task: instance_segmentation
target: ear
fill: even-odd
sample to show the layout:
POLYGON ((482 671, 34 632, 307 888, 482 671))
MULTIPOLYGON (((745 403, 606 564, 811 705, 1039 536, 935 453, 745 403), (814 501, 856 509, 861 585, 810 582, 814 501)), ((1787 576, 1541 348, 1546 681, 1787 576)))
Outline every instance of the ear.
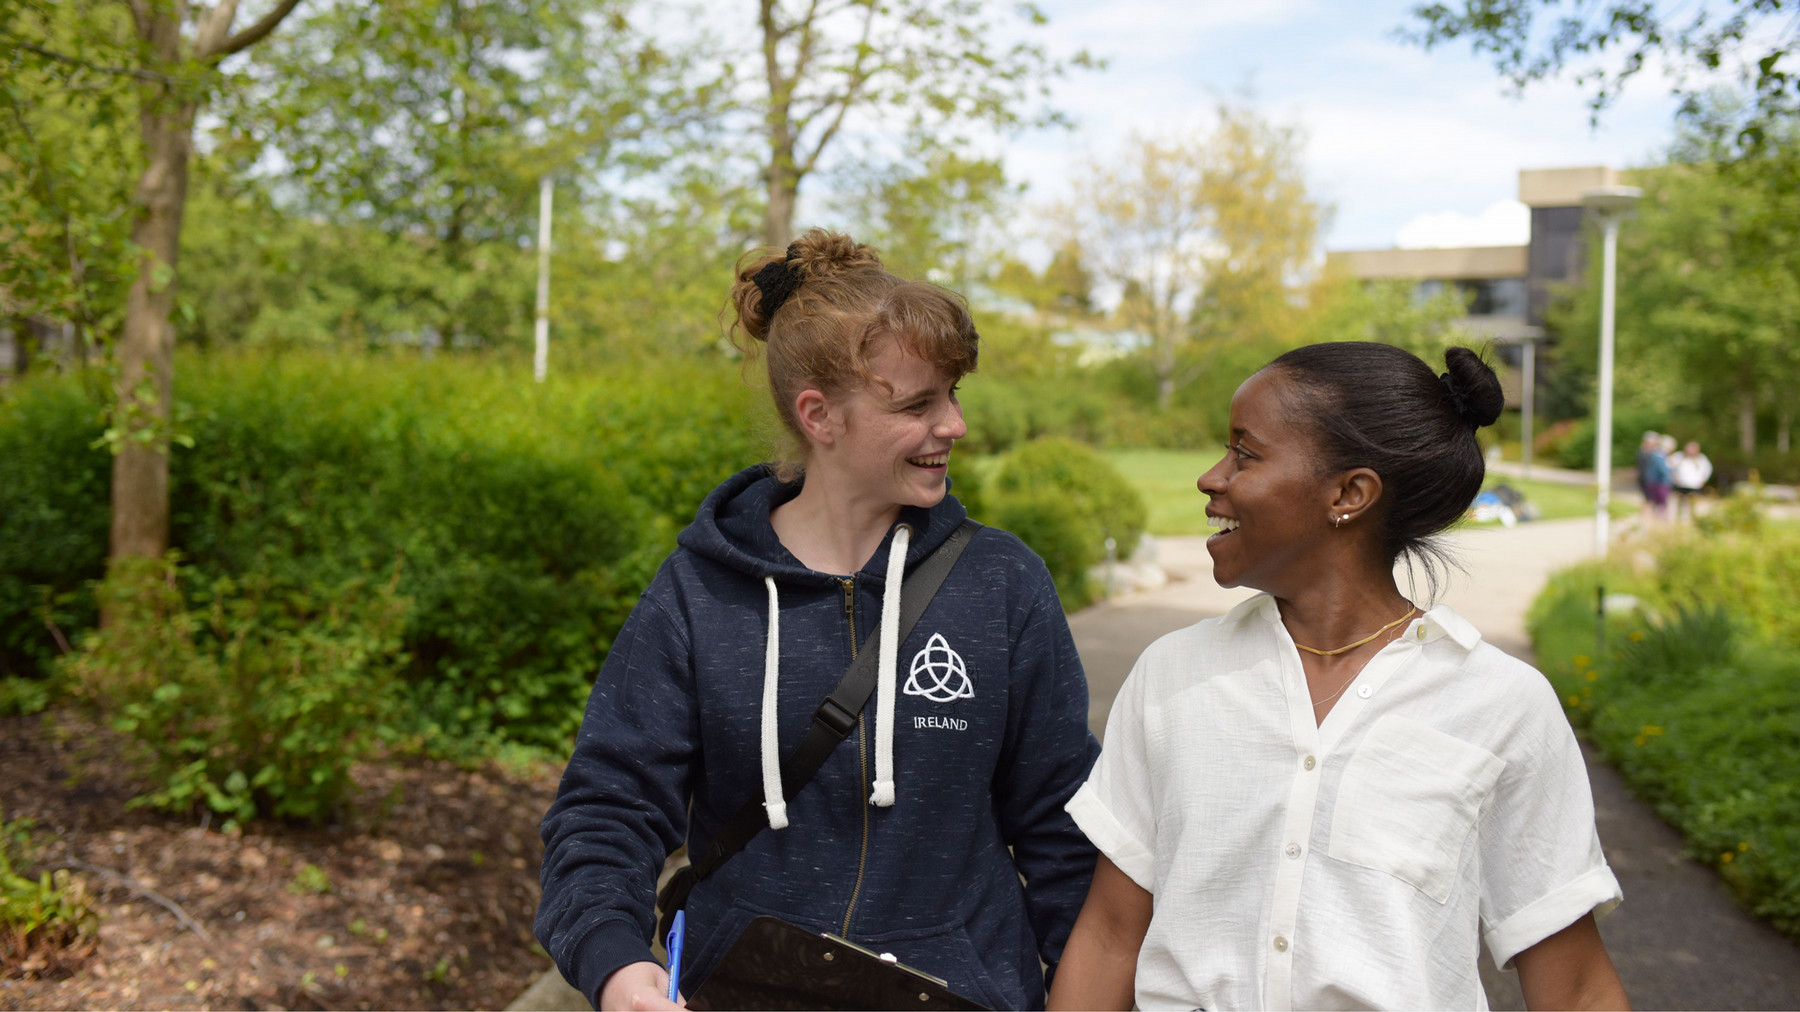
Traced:
POLYGON ((1357 520, 1370 512, 1381 499, 1384 490, 1382 480, 1376 472, 1367 468, 1357 468, 1346 472, 1339 477, 1335 497, 1329 508, 1330 514, 1329 519, 1337 526, 1354 524, 1357 520))
POLYGON ((803 389, 795 398, 795 417, 809 442, 824 447, 832 446, 842 433, 841 413, 836 409, 827 395, 816 388, 803 389))

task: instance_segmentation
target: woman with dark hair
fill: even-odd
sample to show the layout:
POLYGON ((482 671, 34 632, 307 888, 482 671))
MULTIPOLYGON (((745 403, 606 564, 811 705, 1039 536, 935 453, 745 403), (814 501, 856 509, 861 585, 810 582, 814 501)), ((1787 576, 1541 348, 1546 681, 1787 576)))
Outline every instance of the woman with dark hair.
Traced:
POLYGON ((953 991, 993 1008, 1038 1008, 1094 869, 1095 850, 1064 810, 1099 750, 1087 726, 1087 684, 1046 565, 1012 534, 968 522, 946 479, 954 445, 966 432, 956 384, 977 365, 978 335, 963 300, 938 286, 893 276, 870 247, 815 229, 786 248, 747 255, 733 287, 734 335, 747 356, 762 354, 776 408, 793 443, 785 463, 747 467, 708 495, 612 643, 542 835, 546 844, 536 934, 565 977, 599 1008, 670 1008, 699 987, 753 920, 772 915, 813 934, 831 932, 943 979, 953 991), (676 995, 651 950, 659 870, 684 841, 695 862, 663 905, 685 911, 685 969, 676 995), (920 575, 953 560, 936 591, 920 593, 920 575), (824 754, 811 778, 794 776, 798 754, 824 754), (846 669, 865 673, 861 694, 846 692, 846 669))
POLYGON ((1288 352, 1245 381, 1233 398, 1226 456, 1198 480, 1215 533, 1207 542, 1218 582, 1265 592, 1228 613, 1161 638, 1143 654, 1112 708, 1101 758, 1068 809, 1102 853, 1051 995, 1051 1008, 1486 1008, 1476 957, 1484 943, 1499 966, 1515 965, 1530 1008, 1617 1008, 1627 1001, 1593 922, 1622 898, 1599 846, 1583 761, 1554 691, 1535 669, 1502 653, 1446 606, 1414 603, 1393 577, 1398 560, 1422 565, 1434 595, 1448 558, 1433 538, 1463 515, 1485 476, 1475 430, 1496 420, 1504 403, 1496 375, 1469 349, 1450 349, 1442 377, 1409 352, 1378 344, 1345 341, 1288 352))

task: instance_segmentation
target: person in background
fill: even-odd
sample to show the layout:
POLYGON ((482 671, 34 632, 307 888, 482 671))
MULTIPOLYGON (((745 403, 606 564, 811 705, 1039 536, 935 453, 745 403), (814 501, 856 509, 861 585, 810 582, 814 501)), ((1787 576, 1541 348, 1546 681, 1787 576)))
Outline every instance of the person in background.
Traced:
POLYGON ((1475 431, 1498 418, 1504 399, 1495 373, 1470 349, 1450 348, 1441 377, 1413 354, 1384 344, 1342 341, 1292 350, 1246 380, 1233 397, 1225 456, 1197 480, 1216 533, 1206 542, 1218 583, 1263 591, 1230 612, 1164 636, 1143 653, 1113 705, 1099 762, 1068 808, 1102 853, 1051 993, 1051 1009, 1471 1009, 1487 1007, 1476 958, 1484 945, 1498 966, 1515 966, 1530 1009, 1626 1008, 1628 1002, 1594 923, 1622 897, 1599 843, 1585 764, 1556 693, 1540 672, 1494 647, 1461 615, 1399 591, 1396 562, 1424 562, 1434 591, 1442 577, 1442 550, 1432 539, 1461 518, 1485 476, 1475 431))
POLYGON ((703 856, 736 812, 759 807, 765 819, 747 845, 687 894, 683 994, 691 994, 753 917, 771 914, 813 932, 832 932, 944 979, 952 990, 993 1008, 1042 1008, 1046 967, 1054 970, 1092 874, 1096 851, 1064 809, 1099 752, 1087 724, 1088 686, 1046 564, 1011 533, 979 525, 909 636, 899 634, 902 577, 964 528, 965 509, 947 490, 953 445, 967 433, 956 384, 977 365, 978 334, 962 300, 944 289, 889 274, 871 247, 816 229, 786 248, 747 256, 732 292, 736 336, 747 355, 763 353, 776 409, 796 445, 788 463, 753 466, 727 479, 707 497, 612 642, 542 836, 546 844, 536 934, 567 980, 600 1009, 668 1008, 668 973, 651 958, 658 873, 677 846, 703 856), (859 650, 879 650, 879 683, 860 714, 835 713, 851 729, 811 780, 789 795, 780 772, 859 650))
POLYGON ((1696 500, 1703 492, 1712 475, 1713 466, 1696 441, 1689 440, 1680 452, 1671 455, 1668 459, 1673 490, 1676 496, 1675 517, 1678 521, 1684 512, 1690 521, 1693 517, 1696 500))
POLYGON ((1662 434, 1652 431, 1645 431, 1636 454, 1636 473, 1638 486, 1642 497, 1641 513, 1645 523, 1653 523, 1662 519, 1664 508, 1668 501, 1669 475, 1662 434))

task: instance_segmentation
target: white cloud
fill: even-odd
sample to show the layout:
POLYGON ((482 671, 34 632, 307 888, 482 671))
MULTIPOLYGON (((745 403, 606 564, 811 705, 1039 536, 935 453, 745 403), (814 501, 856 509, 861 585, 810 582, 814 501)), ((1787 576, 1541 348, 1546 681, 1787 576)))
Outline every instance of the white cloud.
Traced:
POLYGON ((1479 213, 1471 216, 1457 211, 1418 214, 1401 226, 1395 234, 1395 246, 1402 248, 1416 248, 1521 245, 1529 240, 1530 217, 1529 208, 1514 199, 1491 203, 1479 213))

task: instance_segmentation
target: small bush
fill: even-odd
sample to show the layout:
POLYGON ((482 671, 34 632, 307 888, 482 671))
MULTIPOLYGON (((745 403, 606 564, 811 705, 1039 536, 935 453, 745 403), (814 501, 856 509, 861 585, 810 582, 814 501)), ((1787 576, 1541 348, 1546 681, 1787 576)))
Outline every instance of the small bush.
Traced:
POLYGON ((173 557, 120 565, 100 589, 101 606, 116 617, 66 662, 73 689, 139 746, 135 757, 154 788, 137 802, 176 812, 203 806, 240 824, 260 815, 316 821, 332 814, 350 783, 350 767, 377 744, 394 712, 395 675, 404 659, 400 639, 408 603, 394 594, 395 582, 350 581, 328 595, 262 575, 215 579, 188 596, 180 587, 184 574, 173 557))
POLYGON ((991 497, 1003 497, 1033 491, 1052 491, 1067 501, 1069 508, 1090 531, 1097 532, 1096 544, 1102 544, 1107 536, 1115 539, 1120 557, 1131 555, 1145 527, 1146 509, 1141 496, 1116 468, 1091 446, 1061 438, 1044 438, 1013 451, 1000 464, 992 482, 991 497))
POLYGON ((52 626, 71 636, 95 623, 95 614, 87 583, 102 576, 109 529, 111 457, 89 447, 102 432, 99 398, 80 383, 64 379, 47 382, 36 378, 0 388, 0 677, 44 678, 61 650, 52 626))
MULTIPOLYGON (((1612 463, 1615 468, 1633 466, 1644 431, 1663 431, 1667 420, 1661 412, 1622 405, 1613 419, 1612 432, 1613 438, 1612 463)), ((1563 467, 1578 470, 1595 467, 1596 420, 1590 417, 1579 421, 1556 450, 1557 460, 1563 467)))
POLYGON ((1148 512, 1141 496, 1109 461, 1088 445, 1050 437, 1024 445, 1003 458, 981 490, 982 503, 991 522, 1016 534, 1043 557, 1056 581, 1065 609, 1076 610, 1093 599, 1086 572, 1105 557, 1105 540, 1112 537, 1119 557, 1129 557, 1144 529, 1148 512))
POLYGON ((66 869, 40 870, 34 879, 30 873, 38 851, 33 840, 34 822, 26 818, 6 822, 0 812, 0 975, 27 978, 64 978, 81 965, 97 949, 99 918, 82 880, 66 869))
POLYGON ((1000 497, 989 511, 991 523, 1019 537, 1043 559, 1053 578, 1063 607, 1071 612, 1092 603, 1096 593, 1088 577, 1088 570, 1103 558, 1104 550, 1095 546, 1091 531, 1055 490, 1036 490, 1000 497))
POLYGON ((1759 534, 1724 534, 1676 539, 1658 552, 1657 580, 1659 597, 1671 605, 1690 609, 1723 608, 1744 619, 1754 631, 1774 643, 1800 649, 1800 613, 1794 606, 1800 599, 1800 534, 1770 530, 1759 534))

